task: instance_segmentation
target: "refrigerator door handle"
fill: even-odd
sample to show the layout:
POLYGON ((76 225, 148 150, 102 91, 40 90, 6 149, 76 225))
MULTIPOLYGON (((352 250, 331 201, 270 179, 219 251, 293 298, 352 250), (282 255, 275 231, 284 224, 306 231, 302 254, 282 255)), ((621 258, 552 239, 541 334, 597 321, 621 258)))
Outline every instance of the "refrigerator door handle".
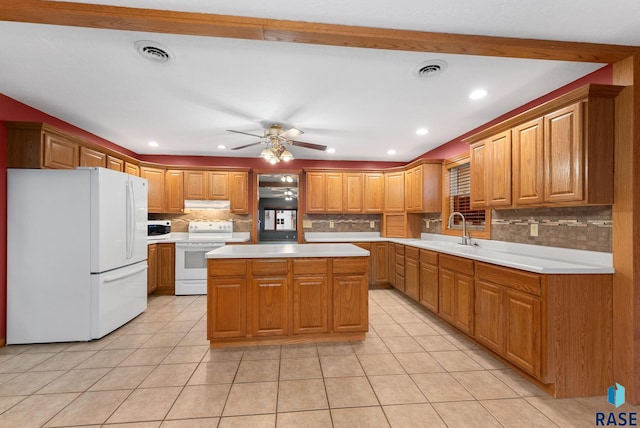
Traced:
POLYGON ((132 258, 133 254, 133 249, 135 234, 134 235, 135 223, 135 196, 134 198, 132 183, 128 179, 126 189, 126 198, 127 196, 126 207, 126 258, 128 259, 132 258))
POLYGON ((108 276, 103 279, 104 283, 106 283, 118 281, 129 277, 134 276, 148 269, 148 267, 145 263, 145 265, 133 271, 130 271, 123 274, 119 275, 108 276))

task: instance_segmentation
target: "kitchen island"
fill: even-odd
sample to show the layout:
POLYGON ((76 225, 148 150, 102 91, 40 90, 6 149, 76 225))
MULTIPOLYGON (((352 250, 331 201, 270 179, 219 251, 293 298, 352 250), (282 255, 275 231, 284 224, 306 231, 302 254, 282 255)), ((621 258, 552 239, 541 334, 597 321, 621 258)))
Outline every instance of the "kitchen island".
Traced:
POLYGON ((207 336, 212 347, 359 340, 363 340, 368 329, 368 262, 369 252, 354 245, 342 244, 282 244, 226 246, 207 252, 207 336))

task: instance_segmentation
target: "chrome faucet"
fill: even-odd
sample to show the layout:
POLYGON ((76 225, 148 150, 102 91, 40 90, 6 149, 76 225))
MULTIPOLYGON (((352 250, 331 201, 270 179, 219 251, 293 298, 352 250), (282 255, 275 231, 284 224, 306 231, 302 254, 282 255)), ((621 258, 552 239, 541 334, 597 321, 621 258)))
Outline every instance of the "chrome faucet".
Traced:
POLYGON ((454 212, 450 214, 448 221, 448 228, 452 228, 452 221, 455 215, 459 215, 461 217, 462 221, 462 235, 460 244, 463 245, 471 245, 471 241, 469 236, 467 235, 466 226, 466 222, 465 218, 463 214, 459 212, 454 212))

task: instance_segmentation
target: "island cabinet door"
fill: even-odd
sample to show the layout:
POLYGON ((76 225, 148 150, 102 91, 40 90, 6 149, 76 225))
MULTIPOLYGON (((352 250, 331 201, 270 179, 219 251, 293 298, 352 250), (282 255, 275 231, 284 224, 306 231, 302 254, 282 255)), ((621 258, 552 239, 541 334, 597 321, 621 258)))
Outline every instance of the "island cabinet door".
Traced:
POLYGON ((294 277, 293 284, 293 334, 328 333, 328 280, 326 274, 322 276, 306 276, 294 277))
POLYGON ((287 277, 254 277, 252 281, 251 306, 252 310, 250 316, 253 336, 274 336, 285 335, 289 334, 288 319, 287 277))
POLYGON ((481 343, 500 354, 504 354, 504 327, 503 304, 504 295, 503 288, 488 282, 481 279, 476 279, 475 286, 475 338, 481 343))
POLYGON ((335 275, 333 279, 333 332, 362 332, 368 330, 368 287, 366 275, 335 275))
POLYGON ((209 297, 208 318, 208 339, 245 337, 247 332, 246 329, 246 293, 247 283, 245 277, 230 277, 216 278, 210 277, 208 280, 208 293, 209 297))

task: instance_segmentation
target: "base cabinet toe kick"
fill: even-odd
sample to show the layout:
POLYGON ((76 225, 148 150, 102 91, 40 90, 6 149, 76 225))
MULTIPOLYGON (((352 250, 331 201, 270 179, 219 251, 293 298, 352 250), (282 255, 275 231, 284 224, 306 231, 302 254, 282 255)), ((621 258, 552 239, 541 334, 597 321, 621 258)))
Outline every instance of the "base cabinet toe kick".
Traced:
POLYGON ((253 259, 208 258, 207 307, 207 335, 212 347, 221 347, 266 344, 308 343, 336 341, 363 340, 368 329, 368 257, 290 257, 253 259))

